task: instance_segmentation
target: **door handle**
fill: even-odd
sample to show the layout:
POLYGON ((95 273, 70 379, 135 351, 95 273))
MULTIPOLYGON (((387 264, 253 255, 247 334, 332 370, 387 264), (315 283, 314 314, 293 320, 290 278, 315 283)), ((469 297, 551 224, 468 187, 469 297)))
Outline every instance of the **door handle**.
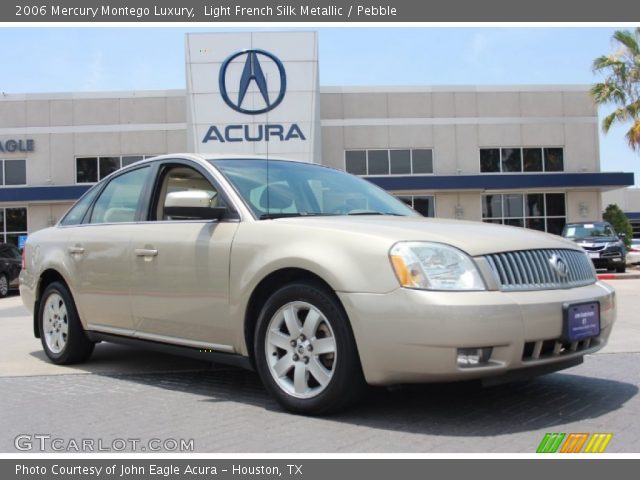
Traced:
POLYGON ((156 249, 134 249, 134 252, 136 256, 143 257, 153 257, 158 255, 158 250, 156 249))
POLYGON ((82 247, 78 246, 73 246, 67 248, 68 253, 72 255, 80 255, 84 253, 85 251, 86 250, 82 247))

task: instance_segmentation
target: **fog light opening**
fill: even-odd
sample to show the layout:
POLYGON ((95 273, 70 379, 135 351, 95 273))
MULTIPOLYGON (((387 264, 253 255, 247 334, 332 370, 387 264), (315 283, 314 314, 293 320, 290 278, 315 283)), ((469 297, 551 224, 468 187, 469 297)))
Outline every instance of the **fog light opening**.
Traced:
POLYGON ((488 364, 492 353, 493 347, 484 347, 480 348, 461 348, 457 350, 457 365, 461 368, 471 368, 484 366, 488 364))

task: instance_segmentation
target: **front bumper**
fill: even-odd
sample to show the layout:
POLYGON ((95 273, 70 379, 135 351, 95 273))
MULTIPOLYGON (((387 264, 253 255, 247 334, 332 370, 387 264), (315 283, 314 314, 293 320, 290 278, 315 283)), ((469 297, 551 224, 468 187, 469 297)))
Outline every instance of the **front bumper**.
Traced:
POLYGON ((572 289, 517 292, 488 291, 478 292, 439 292, 399 289, 387 294, 338 293, 351 321, 367 383, 375 385, 461 380, 497 376, 529 368, 534 372, 537 367, 558 365, 596 351, 605 346, 615 319, 615 294, 613 288, 600 282, 591 285, 572 289), (600 302, 601 331, 599 336, 576 345, 556 345, 562 334, 564 304, 591 302, 600 302), (491 356, 488 362, 474 366, 460 366, 457 360, 459 349, 472 349, 491 348, 491 356))
POLYGON ((623 251, 618 248, 610 248, 600 251, 588 252, 595 268, 604 268, 611 269, 620 267, 625 264, 625 257, 623 251))
POLYGON ((625 265, 625 258, 620 254, 614 254, 607 257, 597 258, 599 259, 592 258, 592 261, 596 269, 603 268, 611 269, 618 268, 625 265))

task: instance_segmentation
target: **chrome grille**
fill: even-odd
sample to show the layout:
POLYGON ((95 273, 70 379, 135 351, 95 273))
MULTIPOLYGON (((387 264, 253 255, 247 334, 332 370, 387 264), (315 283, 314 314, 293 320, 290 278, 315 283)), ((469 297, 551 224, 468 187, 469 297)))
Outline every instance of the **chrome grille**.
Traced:
POLYGON ((587 251, 599 251, 604 250, 605 246, 605 244, 600 244, 602 245, 588 246, 584 246, 583 244, 582 248, 587 251))
POLYGON ((531 250, 507 252, 488 255, 486 257, 500 289, 504 291, 540 290, 578 287, 594 283, 596 279, 591 261, 584 252, 567 249, 541 249, 537 250, 531 250), (568 268, 566 276, 561 276, 552 265, 551 260, 555 256, 563 260, 568 268))

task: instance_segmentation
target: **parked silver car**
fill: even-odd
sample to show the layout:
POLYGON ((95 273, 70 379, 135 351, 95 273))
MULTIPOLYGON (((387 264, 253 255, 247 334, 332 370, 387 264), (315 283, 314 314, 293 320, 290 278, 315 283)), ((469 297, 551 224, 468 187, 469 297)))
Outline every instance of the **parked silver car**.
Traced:
POLYGON ((631 245, 627 253, 626 257, 626 261, 628 265, 635 265, 640 263, 640 239, 631 239, 631 245))
POLYGON ((288 410, 319 415, 348 406, 360 396, 366 384, 377 385, 487 378, 503 380, 553 371, 581 363, 584 355, 600 349, 607 342, 615 317, 614 290, 597 280, 590 259, 574 242, 529 230, 478 223, 424 218, 369 182, 328 167, 298 162, 257 159, 205 158, 193 155, 168 155, 138 162, 109 176, 86 193, 54 227, 30 234, 26 247, 26 266, 21 275, 21 296, 33 315, 33 330, 51 361, 64 364, 87 360, 98 340, 130 343, 256 369, 268 391, 288 410))

